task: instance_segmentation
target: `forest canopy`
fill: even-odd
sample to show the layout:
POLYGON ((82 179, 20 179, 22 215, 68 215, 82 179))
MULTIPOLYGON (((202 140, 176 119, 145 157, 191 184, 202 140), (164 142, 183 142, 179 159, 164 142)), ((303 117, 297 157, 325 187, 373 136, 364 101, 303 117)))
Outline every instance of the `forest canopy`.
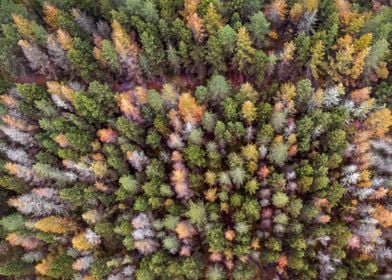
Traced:
POLYGON ((0 279, 148 280, 159 279, 254 280, 297 280, 392 279, 392 241, 392 77, 391 72, 392 2, 387 0, 167 0, 0 0, 0 205, 0 279))

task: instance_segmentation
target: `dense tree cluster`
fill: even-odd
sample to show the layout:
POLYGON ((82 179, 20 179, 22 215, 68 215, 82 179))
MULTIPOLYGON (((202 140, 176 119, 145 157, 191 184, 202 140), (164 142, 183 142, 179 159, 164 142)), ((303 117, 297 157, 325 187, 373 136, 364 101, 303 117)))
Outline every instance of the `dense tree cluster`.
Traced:
POLYGON ((0 0, 0 231, 0 279, 149 280, 153 279, 262 280, 297 279, 301 280, 390 279, 392 275, 392 208, 391 204, 392 168, 392 77, 391 73, 392 13, 391 1, 381 0, 62 0, 34 1, 0 0))

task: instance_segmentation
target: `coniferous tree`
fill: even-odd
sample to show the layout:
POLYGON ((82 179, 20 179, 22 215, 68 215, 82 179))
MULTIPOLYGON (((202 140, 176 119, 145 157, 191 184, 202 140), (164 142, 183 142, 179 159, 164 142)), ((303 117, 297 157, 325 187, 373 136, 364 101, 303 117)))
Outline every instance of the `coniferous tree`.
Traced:
POLYGON ((231 0, 227 1, 173 0, 28 1, 2 0, 0 5, 0 197, 1 279, 233 279, 384 279, 389 278, 391 210, 389 206, 392 158, 391 129, 392 125, 390 83, 391 4, 387 1, 309 0, 231 0))

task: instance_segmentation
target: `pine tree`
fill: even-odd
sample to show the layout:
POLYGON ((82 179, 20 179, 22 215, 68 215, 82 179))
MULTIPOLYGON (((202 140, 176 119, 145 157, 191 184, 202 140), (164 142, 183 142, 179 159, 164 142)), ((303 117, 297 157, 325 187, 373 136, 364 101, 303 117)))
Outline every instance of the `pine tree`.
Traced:
POLYGON ((221 101, 229 95, 231 89, 230 86, 223 76, 219 75, 213 75, 209 81, 208 82, 207 89, 209 93, 211 96, 211 100, 217 101, 221 101))
POLYGON ((218 37, 214 36, 210 36, 207 42, 207 48, 206 59, 209 64, 213 67, 213 69, 220 73, 226 72, 227 68, 225 62, 224 50, 218 37))
POLYGON ((324 45, 322 41, 318 41, 312 49, 311 52, 311 59, 309 65, 311 72, 313 77, 317 79, 319 76, 319 72, 320 72, 319 68, 322 67, 323 63, 324 55, 324 45))
POLYGON ((388 243, 391 214, 388 204, 392 161, 392 144, 388 138, 392 124, 388 65, 391 36, 391 9, 385 0, 363 1, 335 0, 268 1, 246 0, 215 1, 201 0, 52 1, 48 2, 1 0, 0 5, 0 204, 0 235, 4 240, 0 246, 0 278, 39 279, 220 279, 249 280, 267 276, 272 279, 388 279, 390 254, 388 243))
POLYGON ((239 71, 242 72, 248 67, 254 63, 253 58, 254 55, 256 51, 255 50, 252 46, 252 42, 249 35, 248 31, 245 27, 241 27, 238 32, 237 34, 235 55, 233 59, 233 63, 237 66, 239 71))
POLYGON ((233 53, 235 49, 236 36, 236 32, 235 31, 230 25, 226 25, 224 26, 218 30, 217 35, 220 45, 224 51, 226 57, 228 56, 230 57, 233 53))
POLYGON ((380 63, 382 62, 389 50, 389 45, 387 41, 385 40, 381 40, 377 41, 372 45, 368 55, 366 59, 366 63, 365 65, 366 71, 375 70, 377 70, 379 66, 380 68, 380 63))
POLYGON ((270 24, 267 20, 262 12, 257 12, 250 17, 250 22, 248 28, 248 29, 252 35, 252 37, 254 40, 256 47, 261 48, 265 42, 265 37, 267 33, 269 30, 270 24))
POLYGON ((186 214, 189 218, 191 223, 195 224, 193 225, 202 226, 206 221, 206 211, 204 203, 200 202, 196 202, 190 201, 189 204, 189 208, 186 214))

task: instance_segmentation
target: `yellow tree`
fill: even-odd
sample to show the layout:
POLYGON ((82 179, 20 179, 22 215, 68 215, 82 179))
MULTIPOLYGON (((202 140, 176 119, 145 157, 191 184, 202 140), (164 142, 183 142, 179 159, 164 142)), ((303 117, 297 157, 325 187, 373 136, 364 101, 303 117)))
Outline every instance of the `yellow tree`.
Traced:
POLYGON ((359 104, 369 99, 371 91, 371 87, 366 87, 359 89, 355 90, 350 93, 350 99, 356 103, 359 104))
POLYGON ((65 31, 61 29, 58 29, 57 32, 56 36, 58 41, 63 49, 65 50, 69 50, 73 48, 73 41, 71 36, 65 31))
POLYGON ((63 234, 72 232, 76 230, 77 226, 75 222, 68 218, 58 217, 60 216, 48 216, 36 222, 34 225, 35 228, 41 231, 46 232, 58 234, 63 234))
POLYGON ((58 17, 59 12, 57 8, 47 2, 45 2, 43 12, 44 10, 44 19, 47 24, 51 27, 53 28, 57 28, 58 27, 58 23, 59 15, 58 17))
POLYGON ((130 118, 135 121, 139 122, 143 121, 142 120, 140 113, 139 107, 134 104, 133 99, 130 93, 128 92, 124 92, 117 95, 116 98, 117 103, 120 108, 121 112, 127 117, 130 118))
POLYGON ((195 124, 201 121, 205 108, 202 106, 198 105, 195 98, 189 93, 182 93, 179 98, 178 108, 180 115, 182 118, 184 122, 188 122, 192 124, 195 124))
POLYGON ((350 2, 346 0, 335 0, 335 3, 338 9, 339 13, 339 18, 342 24, 346 27, 346 31, 352 34, 358 32, 364 24, 367 16, 369 16, 365 14, 361 14, 353 10, 350 2))
POLYGON ((125 53, 131 45, 131 40, 128 35, 126 31, 122 28, 121 24, 116 20, 115 19, 112 23, 112 39, 114 46, 119 54, 125 53))
POLYGON ((392 116, 391 112, 388 108, 384 108, 382 109, 374 112, 369 115, 365 122, 365 124, 368 128, 371 132, 372 131, 374 136, 379 137, 383 137, 389 130, 392 125, 392 116))
POLYGON ((221 16, 216 9, 215 5, 211 2, 208 6, 207 8, 207 12, 204 18, 203 17, 203 22, 207 31, 209 35, 213 35, 214 34, 221 28, 223 24, 222 23, 223 21, 221 16))
POLYGON ((73 102, 75 98, 76 92, 68 86, 55 81, 48 81, 46 85, 47 86, 47 90, 50 94, 55 95, 60 97, 60 99, 64 99, 68 101, 73 102))
POLYGON ((256 119, 257 111, 256 107, 255 106, 252 102, 248 100, 243 103, 241 110, 241 114, 244 119, 250 124, 251 123, 256 119))
POLYGON ((343 82, 345 77, 348 77, 351 73, 351 69, 355 50, 352 36, 347 34, 344 36, 339 38, 336 43, 332 48, 336 51, 334 57, 331 57, 329 73, 335 81, 339 82, 343 82))
POLYGON ((266 14, 271 21, 278 23, 283 22, 287 13, 287 4, 285 0, 273 0, 271 4, 266 7, 266 14))
POLYGON ((72 243, 73 247, 79 251, 85 251, 89 250, 93 248, 99 244, 99 240, 100 239, 96 238, 98 240, 89 240, 92 239, 88 237, 87 232, 83 232, 76 235, 72 238, 72 243))
POLYGON ((309 12, 311 12, 317 9, 319 4, 319 0, 303 0, 303 4, 302 4, 305 10, 309 12))
POLYGON ((241 152, 242 155, 246 160, 251 161, 257 161, 259 157, 259 154, 256 145, 252 144, 247 144, 246 146, 242 147, 241 152))
POLYGON ((198 5, 199 5, 200 0, 185 0, 184 3, 184 10, 180 12, 182 15, 186 17, 187 16, 196 13, 198 5))
POLYGON ((126 75, 127 75, 133 79, 140 81, 141 77, 141 71, 139 63, 139 54, 140 50, 136 42, 130 38, 128 34, 118 21, 114 20, 112 23, 112 39, 114 47, 119 56, 119 62, 123 69, 126 75))
POLYGON ((205 28, 203 24, 203 20, 201 19, 197 13, 197 8, 200 2, 200 0, 185 0, 184 3, 184 10, 183 10, 179 13, 185 18, 186 22, 186 26, 192 31, 194 39, 198 42, 202 42, 205 37, 205 28))
POLYGON ((359 77, 362 73, 365 65, 366 59, 369 53, 370 49, 370 45, 372 41, 372 35, 371 33, 367 33, 362 36, 358 39, 354 41, 354 49, 355 53, 356 53, 352 63, 351 74, 351 78, 355 80, 359 78, 359 77))
POLYGON ((294 57, 294 53, 295 49, 296 49, 293 41, 289 41, 291 42, 287 42, 284 44, 284 48, 283 50, 282 57, 281 55, 283 61, 292 61, 294 57))
POLYGON ((120 55, 125 54, 129 52, 133 52, 137 53, 138 52, 138 48, 135 42, 133 42, 127 33, 121 25, 116 19, 112 23, 112 40, 116 50, 120 55))
POLYGON ((23 36, 27 37, 28 38, 32 36, 33 35, 32 26, 29 20, 25 19, 23 16, 15 14, 13 14, 12 17, 15 24, 17 28, 19 33, 23 36))
POLYGON ((234 62, 237 66, 239 70, 241 72, 251 65, 253 63, 253 59, 256 52, 257 51, 253 48, 251 39, 248 31, 245 27, 241 27, 238 32, 236 42, 236 52, 234 58, 234 62))
POLYGON ((325 51, 324 48, 324 44, 322 40, 318 40, 314 46, 311 51, 311 59, 309 65, 311 72, 313 77, 317 79, 319 76, 320 72, 319 68, 322 64, 324 60, 325 51))

